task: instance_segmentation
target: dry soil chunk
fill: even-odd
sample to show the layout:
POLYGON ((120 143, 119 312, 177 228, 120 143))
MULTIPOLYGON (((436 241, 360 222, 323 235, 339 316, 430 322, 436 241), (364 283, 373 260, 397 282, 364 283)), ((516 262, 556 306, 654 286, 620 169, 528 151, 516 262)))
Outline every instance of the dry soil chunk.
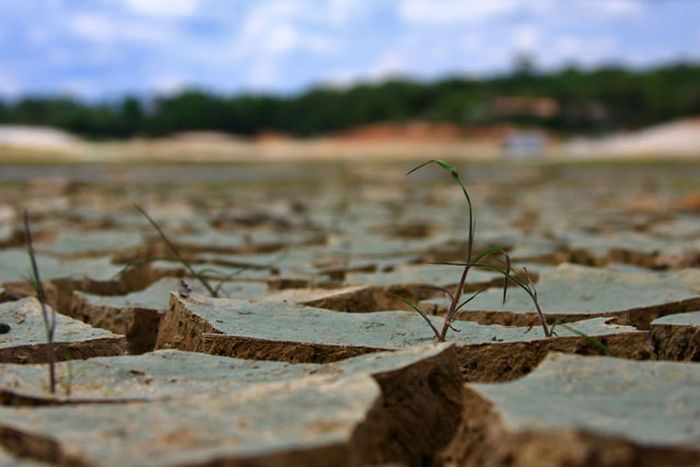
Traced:
POLYGON ((351 286, 332 289, 315 288, 287 289, 267 296, 264 300, 290 302, 296 304, 344 312, 363 313, 384 310, 393 310, 400 309, 399 305, 404 303, 389 289, 385 287, 367 285, 363 286, 351 286))
POLYGON ((634 232, 617 232, 604 235, 593 235, 582 233, 569 233, 565 235, 568 250, 577 263, 582 261, 588 264, 604 265, 613 262, 620 262, 648 268, 660 268, 692 266, 696 260, 696 252, 700 245, 700 241, 688 242, 681 242, 651 235, 634 232))
POLYGON ((464 423, 448 450, 448 457, 459 465, 520 466, 666 466, 697 465, 700 459, 700 366, 693 364, 650 361, 639 362, 603 357, 585 357, 561 354, 550 354, 535 371, 521 379, 504 384, 466 384, 464 423))
MULTIPOLYGON (((111 259, 107 257, 73 260, 60 259, 45 255, 37 254, 36 258, 40 269, 41 279, 47 281, 59 278, 72 278, 76 280, 87 278, 97 281, 106 281, 112 279, 123 268, 117 265, 112 264, 111 259)), ((0 251, 0 283, 28 281, 30 264, 29 258, 25 249, 9 249, 0 251)))
MULTIPOLYGON (((212 465, 215 459, 233 465, 349 465, 390 462, 418 465, 428 460, 446 446, 460 423, 462 391, 454 349, 443 345, 384 355, 372 355, 329 366, 295 365, 272 362, 252 362, 172 351, 160 352, 153 355, 118 359, 96 359, 80 363, 80 369, 105 378, 102 384, 110 385, 121 380, 111 391, 122 396, 140 396, 157 400, 147 403, 95 404, 26 409, 0 409, 0 433, 13 433, 13 438, 0 439, 16 451, 39 459, 68 463, 84 462, 88 465, 212 465), (152 382, 129 385, 124 381, 125 371, 145 373, 131 378, 150 376, 152 382), (45 449, 47 443, 55 443, 59 449, 45 449)), ((81 377, 73 389, 103 396, 102 392, 81 377)))
POLYGON ((118 253, 128 251, 144 244, 144 237, 138 232, 123 230, 96 230, 92 231, 70 230, 63 230, 50 242, 36 244, 36 249, 38 253, 48 254, 63 257, 84 257, 118 253))
MULTIPOLYGON (((391 272, 369 273, 352 273, 347 276, 346 281, 351 284, 360 285, 395 286, 426 286, 455 287, 459 282, 461 271, 458 267, 446 265, 417 264, 400 266, 391 272)), ((480 288, 501 277, 497 274, 489 272, 474 270, 470 276, 470 283, 482 285, 480 288)))
POLYGON ((12 445, 6 446, 14 451, 36 459, 68 465, 110 466, 127 465, 150 465, 159 466, 182 465, 279 465, 291 463, 298 465, 348 465, 353 454, 358 455, 360 451, 353 441, 353 434, 361 425, 380 397, 379 386, 367 375, 339 381, 314 378, 256 386, 230 394, 195 396, 188 400, 171 400, 145 403, 84 405, 43 408, 0 408, 0 434, 13 433, 12 445))
MULTIPOLYGON (((8 302, 0 305, 0 322, 5 322, 11 326, 10 332, 0 335, 0 362, 7 363, 46 363, 46 337, 40 302, 33 298, 27 298, 16 302, 8 302)), ((117 355, 124 354, 126 347, 126 338, 101 329, 94 328, 71 318, 56 313, 56 331, 55 338, 57 359, 61 360, 72 359, 80 359, 98 356, 117 355)))
MULTIPOLYGON (((197 263, 190 263, 192 269, 199 275, 203 276, 211 281, 227 281, 234 280, 241 281, 243 280, 265 282, 271 277, 271 272, 268 270, 253 268, 246 268, 223 264, 197 263)), ((183 276, 190 277, 191 282, 196 280, 183 265, 182 262, 175 260, 160 260, 150 263, 152 269, 162 276, 176 276, 181 277, 183 276)))
POLYGON ((19 458, 8 451, 0 447, 0 467, 36 467, 45 466, 46 464, 37 462, 32 460, 19 458))
POLYGON ((659 359, 685 361, 700 361, 700 311, 670 315, 654 320, 651 324, 651 334, 656 350, 659 359))
POLYGON ((247 360, 174 350, 161 350, 136 356, 100 357, 77 361, 59 363, 57 369, 59 375, 71 374, 70 389, 64 383, 57 395, 50 394, 46 385, 46 365, 1 364, 0 383, 5 400, 26 405, 51 403, 122 400, 152 400, 175 397, 187 397, 193 394, 228 392, 241 389, 251 384, 289 380, 312 375, 345 376, 356 374, 368 374, 376 376, 391 372, 412 371, 412 367, 426 368, 426 373, 452 372, 458 377, 454 350, 447 344, 430 344, 396 352, 382 352, 364 355, 329 364, 296 364, 284 362, 247 360))
MULTIPOLYGON (((651 321, 660 316, 700 309, 700 270, 692 269, 660 274, 646 271, 628 272, 569 264, 564 264, 555 268, 542 270, 537 286, 539 301, 549 320, 575 321, 599 316, 616 317, 621 324, 633 325, 647 330, 651 321)), ((464 312, 459 314, 459 319, 470 320, 486 324, 492 323, 527 326, 537 324, 539 320, 530 297, 514 285, 509 292, 507 302, 502 304, 502 290, 488 290, 463 307, 464 312)), ((433 313, 444 312, 448 305, 445 299, 439 298, 425 302, 433 313)))
POLYGON ((396 238, 368 233, 367 231, 361 231, 354 235, 350 235, 330 244, 331 251, 342 252, 355 259, 370 259, 401 257, 410 253, 415 256, 419 256, 424 253, 443 244, 448 239, 444 235, 432 237, 426 239, 396 238))
MULTIPOLYGON (((163 278, 142 291, 132 293, 125 295, 107 296, 75 292, 70 315, 91 325, 109 330, 115 333, 125 335, 129 342, 129 353, 142 353, 153 349, 157 335, 160 320, 168 306, 170 293, 179 290, 180 279, 172 278, 163 278)), ((228 282, 223 284, 220 290, 220 296, 241 299, 246 299, 264 296, 267 290, 265 284, 253 282, 228 282)), ((202 294, 207 293, 203 285, 195 280, 188 280, 187 283, 193 293, 202 294)))
MULTIPOLYGON (((347 274, 347 282, 355 285, 333 288, 309 288, 289 289, 267 296, 268 300, 289 301, 297 304, 338 311, 358 313, 391 310, 412 310, 401 298, 417 302, 433 297, 441 292, 435 290, 436 286, 455 288, 459 279, 460 269, 451 266, 407 265, 392 272, 380 273, 355 273, 347 274)), ((467 290, 476 290, 502 283, 497 274, 477 272, 468 285, 467 290)))
POLYGON ((245 253, 253 253, 274 252, 287 247, 318 244, 323 242, 323 238, 313 234, 286 231, 282 232, 267 230, 259 230, 249 233, 237 233, 210 229, 206 231, 193 234, 175 236, 172 240, 181 250, 198 252, 245 253))
MULTIPOLYGON (((398 311, 363 313, 339 313, 281 302, 259 302, 197 297, 186 299, 171 294, 171 304, 159 331, 157 348, 173 348, 243 358, 313 363, 323 363, 381 350, 398 350, 433 341, 433 337, 429 327, 416 313, 398 311)), ((587 339, 561 327, 558 338, 543 338, 541 329, 459 322, 460 333, 451 332, 448 339, 456 345, 465 377, 470 380, 492 381, 513 378, 530 370, 551 350, 596 354, 599 350, 587 339)), ((615 353, 633 358, 650 358, 652 350, 647 334, 628 327, 608 324, 603 317, 576 323, 577 330, 605 342, 615 353)), ((441 326, 440 319, 433 318, 434 325, 441 326)))

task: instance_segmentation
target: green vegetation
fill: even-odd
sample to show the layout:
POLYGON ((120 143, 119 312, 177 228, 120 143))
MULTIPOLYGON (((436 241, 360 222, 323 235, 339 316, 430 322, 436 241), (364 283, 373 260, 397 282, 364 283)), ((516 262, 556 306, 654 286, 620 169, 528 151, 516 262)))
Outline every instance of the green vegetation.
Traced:
POLYGON ((55 369, 56 361, 56 357, 54 345, 54 340, 56 325, 56 313, 54 309, 47 309, 47 297, 41 280, 38 266, 34 250, 28 211, 24 211, 24 219, 25 239, 31 266, 31 279, 34 286, 37 299, 40 303, 47 341, 46 347, 49 379, 49 389, 51 393, 56 393, 56 374, 55 369))
POLYGON ((685 116, 700 114, 700 65, 684 63, 644 70, 629 70, 617 67, 608 67, 590 71, 572 68, 546 73, 539 73, 524 69, 505 75, 479 79, 455 78, 429 83, 398 79, 376 84, 361 84, 345 89, 319 87, 295 96, 248 95, 222 96, 196 90, 188 90, 176 95, 148 100, 127 96, 120 101, 88 103, 66 97, 28 97, 14 101, 0 102, 0 124, 26 124, 55 126, 87 137, 108 138, 141 135, 157 136, 185 130, 214 130, 243 135, 253 135, 264 130, 279 131, 301 136, 316 135, 383 121, 399 122, 416 119, 471 125, 481 125, 501 123, 534 124, 562 132, 591 132, 639 127, 685 116), (499 110, 494 99, 509 98, 545 98, 554 102, 554 111, 539 112, 516 106, 499 110))
POLYGON ((410 174, 430 164, 436 164, 451 175, 453 179, 460 187, 465 197, 468 209, 467 224, 468 228, 467 249, 464 262, 454 263, 443 263, 462 267, 462 271, 457 288, 453 291, 440 287, 433 287, 437 290, 442 292, 449 298, 450 304, 444 319, 442 328, 438 330, 422 310, 415 304, 403 297, 399 297, 423 318, 428 324, 439 342, 445 341, 448 330, 459 331, 452 326, 460 310, 479 295, 484 290, 478 291, 463 301, 461 301, 469 271, 473 268, 496 272, 504 276, 503 301, 505 303, 507 296, 508 287, 511 282, 517 285, 530 296, 538 314, 545 336, 553 337, 553 329, 549 327, 546 318, 539 305, 537 291, 526 269, 524 269, 525 280, 512 273, 511 260, 507 253, 502 248, 488 248, 474 255, 476 224, 472 202, 467 189, 456 168, 449 163, 439 160, 430 160, 407 172, 410 174), (503 257, 503 265, 497 265, 487 261, 489 257, 499 256, 503 257))
POLYGON ((555 336, 554 329, 557 325, 577 335, 585 338, 595 347, 600 351, 601 355, 612 357, 618 357, 611 349, 600 340, 581 331, 577 329, 563 321, 564 320, 558 319, 552 327, 552 332, 555 336))

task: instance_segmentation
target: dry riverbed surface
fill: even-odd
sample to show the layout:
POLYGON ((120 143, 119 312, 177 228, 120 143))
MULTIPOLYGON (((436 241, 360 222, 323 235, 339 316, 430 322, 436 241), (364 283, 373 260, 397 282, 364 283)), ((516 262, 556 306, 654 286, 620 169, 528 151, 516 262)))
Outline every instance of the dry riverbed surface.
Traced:
POLYGON ((464 289, 465 297, 482 292, 459 311, 444 342, 436 342, 427 320, 439 329, 460 281, 461 267, 443 264, 466 259, 466 203, 450 176, 436 169, 405 177, 409 165, 289 165, 75 166, 0 166, 0 466, 76 465, 81 466, 459 465, 472 466, 700 466, 700 175, 700 165, 547 166, 491 165, 460 167, 475 202, 477 249, 499 247, 509 252, 515 277, 532 281, 553 336, 547 337, 531 298, 510 280, 507 301, 503 301, 504 276, 492 270, 470 270, 464 289), (50 391, 46 329, 31 277, 21 216, 28 211, 48 311, 56 311, 55 354, 56 391, 50 391), (133 203, 146 210, 178 252, 172 250, 133 203), (406 301, 423 311, 422 318, 406 301))

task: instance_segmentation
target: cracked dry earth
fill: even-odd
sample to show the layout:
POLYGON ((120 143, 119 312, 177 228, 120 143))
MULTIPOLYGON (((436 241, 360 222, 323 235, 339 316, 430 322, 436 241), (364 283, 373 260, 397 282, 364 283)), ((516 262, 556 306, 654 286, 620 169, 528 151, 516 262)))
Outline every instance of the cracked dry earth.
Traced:
POLYGON ((462 309, 445 343, 435 343, 429 326, 398 297, 410 299, 439 327, 448 305, 434 285, 455 291, 461 270, 437 263, 462 260, 465 253, 465 204, 445 173, 427 171, 405 179, 406 166, 388 165, 289 165, 273 166, 7 166, 0 171, 0 466, 69 465, 85 466, 456 465, 481 466, 700 466, 700 166, 678 166, 462 167, 476 207, 478 248, 496 246, 508 249, 519 272, 524 265, 536 283, 542 307, 551 323, 561 321, 555 337, 545 337, 532 304, 522 291, 511 286, 507 302, 502 303, 503 278, 487 271, 471 271, 464 291, 486 290, 462 309), (34 297, 21 222, 23 209, 29 209, 38 263, 50 306, 58 313, 56 334, 57 392, 49 392, 45 334, 40 304, 34 297), (197 273, 218 289, 216 298, 173 255, 132 203, 145 207, 197 273))

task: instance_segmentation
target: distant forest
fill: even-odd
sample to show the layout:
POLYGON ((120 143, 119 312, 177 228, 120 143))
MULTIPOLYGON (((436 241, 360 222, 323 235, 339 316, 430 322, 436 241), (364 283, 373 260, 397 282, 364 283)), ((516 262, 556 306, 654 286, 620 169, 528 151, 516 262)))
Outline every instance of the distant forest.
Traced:
POLYGON ((584 132, 636 128, 685 116, 700 115, 700 64, 683 63, 642 70, 608 67, 591 70, 571 68, 545 73, 522 68, 505 75, 477 79, 457 77, 428 83, 405 79, 393 79, 381 83, 359 84, 346 88, 318 87, 293 96, 241 94, 226 96, 193 89, 165 97, 141 98, 130 96, 107 102, 89 102, 69 97, 53 96, 32 96, 0 102, 0 124, 49 125, 91 138, 127 137, 139 135, 156 136, 188 130, 211 130, 243 135, 254 135, 263 131, 276 131, 298 136, 308 136, 334 132, 378 122, 403 122, 413 120, 436 121, 475 126, 508 123, 539 126, 563 133, 584 132))

